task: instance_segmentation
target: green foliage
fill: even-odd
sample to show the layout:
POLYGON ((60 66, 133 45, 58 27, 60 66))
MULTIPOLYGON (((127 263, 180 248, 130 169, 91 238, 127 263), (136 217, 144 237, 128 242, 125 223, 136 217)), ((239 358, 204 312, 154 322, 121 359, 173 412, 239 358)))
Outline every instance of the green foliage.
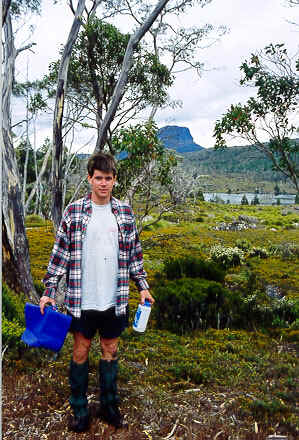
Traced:
MULTIPOLYGON (((190 256, 184 258, 170 259, 166 260, 164 264, 164 271, 166 279, 173 280, 181 278, 203 278, 208 280, 220 282, 220 283, 224 281, 225 274, 224 270, 220 268, 220 266, 213 262, 198 258, 190 256)), ((161 278, 161 274, 158 274, 159 278, 161 278)))
POLYGON ((269 250, 268 250, 270 254, 276 256, 280 256, 285 259, 293 258, 297 256, 298 258, 299 254, 299 247, 296 243, 282 242, 284 243, 276 244, 272 244, 269 246, 269 250))
POLYGON ((40 216, 35 214, 31 214, 31 215, 26 216, 25 221, 25 226, 28 227, 38 227, 45 226, 45 220, 41 217, 40 216))
POLYGON ((252 201, 251 200, 251 205, 259 205, 260 203, 259 199, 256 193, 255 195, 252 201))
POLYGON ((266 400, 256 399, 252 401, 251 401, 249 405, 249 408, 255 419, 264 421, 267 417, 277 414, 287 413, 288 409, 285 403, 280 400, 282 399, 266 400))
MULTIPOLYGON (((157 136, 158 129, 154 123, 149 122, 143 125, 139 124, 119 131, 118 135, 113 137, 113 148, 116 154, 124 153, 126 157, 120 160, 118 164, 118 184, 117 188, 118 194, 122 197, 126 194, 134 180, 148 169, 150 173, 145 184, 149 184, 152 179, 164 187, 171 182, 171 177, 170 172, 177 164, 176 158, 172 152, 165 150, 157 136), (155 165, 154 170, 151 169, 154 161, 155 165)), ((137 192, 143 189, 145 182, 137 188, 137 192)))
POLYGON ((274 193, 276 197, 278 195, 281 194, 280 188, 279 187, 277 183, 274 188, 274 193))
MULTIPOLYGON (((138 229, 141 230, 143 221, 145 217, 152 213, 153 208, 158 213, 166 208, 169 208, 174 204, 163 195, 172 181, 173 170, 176 169, 177 163, 176 156, 171 151, 164 149, 157 136, 157 128, 154 123, 150 122, 144 124, 139 124, 120 130, 118 134, 113 136, 112 143, 115 154, 119 156, 118 167, 118 183, 115 188, 114 194, 118 197, 124 199, 128 199, 135 212, 136 216, 138 229)), ((161 216, 156 215, 154 221, 157 222, 161 216)))
POLYGON ((154 289, 156 300, 154 311, 158 328, 168 330, 180 334, 202 328, 216 327, 221 324, 216 319, 220 319, 218 314, 227 294, 226 289, 218 282, 206 280, 198 278, 180 278, 172 281, 168 280, 161 281, 158 286, 154 289))
POLYGON ((4 283, 2 289, 2 342, 3 346, 9 345, 7 346, 14 348, 19 348, 22 344, 20 340, 21 335, 25 329, 24 306, 25 302, 23 296, 15 293, 8 288, 4 283))
MULTIPOLYGON (((108 110, 122 67, 130 35, 121 33, 116 27, 97 18, 93 17, 89 19, 78 37, 73 49, 68 72, 68 99, 72 99, 72 95, 76 94, 78 99, 96 114, 98 120, 102 120, 104 113, 108 110)), ((166 66, 159 62, 158 58, 140 44, 135 48, 133 62, 128 75, 128 80, 122 100, 119 107, 121 120, 125 117, 126 122, 148 105, 163 105, 167 100, 167 89, 172 83, 172 78, 166 66)), ((56 81, 59 68, 59 60, 50 65, 50 73, 46 79, 52 87, 56 88, 56 81)))
POLYGON ((248 205, 249 203, 247 198, 245 194, 244 194, 241 200, 241 205, 248 205))
POLYGON ((10 321, 16 320, 18 322, 23 325, 25 325, 24 312, 24 297, 20 294, 15 293, 11 290, 3 282, 2 291, 2 312, 6 318, 10 321))
POLYGON ((267 258, 269 256, 269 252, 264 248, 260 247, 254 247, 249 251, 248 256, 251 257, 267 258))
POLYGON ((244 258, 244 253, 241 248, 240 250, 238 247, 225 247, 221 245, 215 245, 211 247, 210 251, 210 255, 211 259, 217 263, 222 265, 225 268, 227 268, 240 265, 243 262, 244 258))
POLYGON ((213 192, 237 193, 256 192, 254 191, 273 193, 273 183, 279 182, 279 185, 282 192, 293 193, 293 186, 285 179, 282 173, 272 169, 272 163, 270 159, 264 155, 262 151, 256 150, 252 155, 253 146, 251 140, 248 146, 235 146, 223 149, 205 149, 195 152, 188 153, 184 158, 184 165, 201 175, 209 175, 201 184, 205 192, 211 192, 211 187, 213 192))
POLYGON ((10 7, 10 9, 12 16, 16 18, 20 18, 23 15, 25 15, 30 13, 34 13, 38 14, 40 11, 41 0, 12 0, 10 7))
POLYGON ((23 345, 21 339, 20 341, 21 336, 25 329, 25 327, 21 326, 20 323, 15 320, 11 321, 9 321, 2 313, 2 342, 3 348, 6 346, 10 347, 14 349, 17 349, 23 345))
POLYGON ((229 325, 235 328, 250 328, 261 327, 265 328, 280 327, 287 327, 299 318, 299 301, 282 298, 271 298, 263 292, 259 291, 255 291, 252 295, 246 295, 246 293, 233 293, 231 298, 230 305, 231 310, 230 315, 229 325))
POLYGON ((202 190, 198 190, 196 197, 198 201, 204 201, 204 197, 203 192, 202 190))
POLYGON ((225 272, 218 265, 213 262, 206 261, 200 258, 190 256, 179 258, 165 260, 164 265, 163 272, 156 273, 154 290, 156 301, 154 311, 158 327, 172 331, 179 334, 201 328, 220 325, 220 317, 217 313, 222 305, 227 294, 226 290, 220 283, 224 281, 225 272))
POLYGON ((245 239, 237 239, 236 242, 236 247, 246 252, 249 251, 252 245, 251 244, 248 240, 244 238, 245 239))
POLYGON ((253 144, 263 152, 266 148, 271 156, 273 169, 283 172, 297 189, 299 172, 298 165, 298 159, 299 143, 291 138, 297 128, 289 120, 291 114, 298 110, 298 98, 299 82, 297 73, 292 68, 292 62, 283 44, 271 44, 260 53, 252 55, 250 60, 243 63, 241 69, 244 76, 240 81, 240 85, 248 85, 257 87, 257 96, 249 98, 245 105, 240 104, 232 105, 222 119, 216 122, 214 132, 217 148, 225 147, 224 135, 232 135, 237 134, 253 144), (266 126, 265 131, 268 136, 270 131, 275 134, 266 145, 259 138, 256 130, 257 126, 266 126))

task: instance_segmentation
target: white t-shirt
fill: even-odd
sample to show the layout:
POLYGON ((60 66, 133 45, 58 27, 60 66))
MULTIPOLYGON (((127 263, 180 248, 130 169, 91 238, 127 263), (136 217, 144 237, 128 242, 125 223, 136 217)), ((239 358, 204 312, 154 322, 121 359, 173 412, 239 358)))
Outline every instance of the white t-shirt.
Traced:
POLYGON ((82 299, 81 310, 96 310, 103 311, 114 305, 116 301, 118 266, 118 254, 119 250, 118 237, 118 225, 114 216, 111 210, 111 204, 102 205, 98 205, 92 202, 92 214, 87 226, 87 230, 83 241, 82 258, 82 299))

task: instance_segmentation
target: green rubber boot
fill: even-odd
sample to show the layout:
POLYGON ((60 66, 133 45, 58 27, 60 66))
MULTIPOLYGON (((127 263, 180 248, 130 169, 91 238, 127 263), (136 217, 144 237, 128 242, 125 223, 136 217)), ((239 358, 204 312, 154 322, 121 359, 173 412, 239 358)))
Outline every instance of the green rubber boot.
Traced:
POLYGON ((107 361, 101 359, 99 365, 100 389, 100 409, 98 413, 98 416, 105 420, 108 423, 112 425, 116 428, 119 428, 123 426, 123 418, 120 412, 118 407, 119 403, 119 398, 117 390, 118 362, 118 360, 107 361))
POLYGON ((88 430, 89 426, 89 419, 87 394, 88 382, 88 360, 82 364, 78 364, 72 360, 71 361, 70 366, 69 379, 71 390, 71 395, 69 401, 74 413, 74 418, 71 423, 69 427, 72 431, 79 432, 83 432, 88 430))

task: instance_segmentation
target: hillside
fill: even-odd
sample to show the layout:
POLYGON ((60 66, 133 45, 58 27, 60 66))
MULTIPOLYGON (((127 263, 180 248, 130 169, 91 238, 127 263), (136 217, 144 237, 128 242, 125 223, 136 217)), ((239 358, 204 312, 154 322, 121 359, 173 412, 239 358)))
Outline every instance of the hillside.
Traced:
POLYGON ((279 175, 272 170, 272 162, 260 152, 249 146, 234 146, 221 151, 212 148, 190 153, 184 155, 184 159, 186 163, 193 164, 201 173, 210 174, 240 174, 253 176, 254 175, 260 176, 262 175, 264 179, 271 180, 281 179, 279 175))
POLYGON ((210 182, 206 183, 211 190, 216 191, 225 191, 229 188, 235 191, 254 190, 258 187, 267 192, 272 191, 277 183, 282 191, 291 192, 295 193, 295 190, 282 174, 277 172, 272 169, 272 162, 260 152, 255 149, 251 146, 234 146, 221 151, 212 148, 190 153, 183 154, 184 160, 183 164, 188 170, 209 178, 210 182))

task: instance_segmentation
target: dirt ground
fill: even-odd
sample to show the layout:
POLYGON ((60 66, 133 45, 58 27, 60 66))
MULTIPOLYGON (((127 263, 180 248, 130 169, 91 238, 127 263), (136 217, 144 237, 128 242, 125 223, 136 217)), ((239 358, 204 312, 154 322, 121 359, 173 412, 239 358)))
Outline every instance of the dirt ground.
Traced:
MULTIPOLYGON (((90 429, 87 433, 77 434, 68 431, 68 423, 71 416, 71 412, 68 402, 68 386, 67 375, 65 371, 61 377, 55 377, 55 370, 37 369, 29 373, 17 368, 10 368, 6 366, 3 370, 3 397, 2 408, 3 424, 2 431, 4 440, 69 440, 73 439, 134 440, 182 439, 211 440, 264 439, 274 431, 263 431, 262 427, 254 423, 245 423, 236 417, 237 413, 234 408, 234 401, 237 397, 236 393, 219 392, 215 393, 205 391, 202 387, 176 392, 172 392, 154 389, 136 389, 131 382, 120 384, 119 389, 121 400, 121 411, 124 415, 125 427, 117 430, 96 418, 95 413, 98 402, 96 378, 91 376, 88 398, 91 416, 91 424, 90 429)), ((293 436, 288 436, 288 440, 295 440, 293 436)))

